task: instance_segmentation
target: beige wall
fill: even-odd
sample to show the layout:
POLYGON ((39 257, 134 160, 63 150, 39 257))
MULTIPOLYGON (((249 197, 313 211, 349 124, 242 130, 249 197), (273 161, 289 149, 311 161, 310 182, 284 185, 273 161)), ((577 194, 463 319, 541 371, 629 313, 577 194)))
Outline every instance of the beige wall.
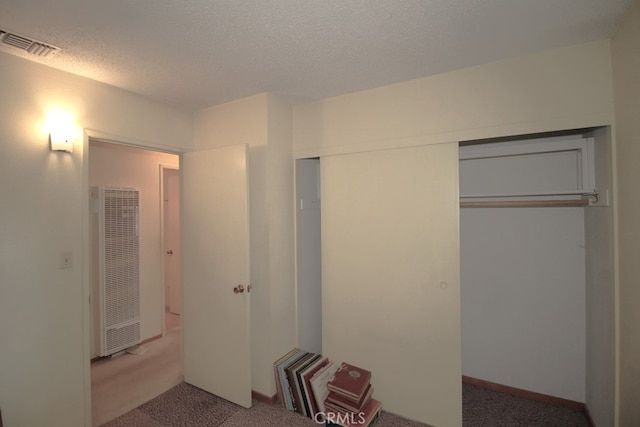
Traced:
MULTIPOLYGON (((89 160, 89 187, 100 186, 135 188, 140 190, 140 297, 141 339, 143 340, 163 334, 164 286, 163 280, 164 256, 162 252, 161 212, 161 202, 160 193, 161 183, 160 166, 179 168, 179 159, 177 155, 133 148, 120 145, 97 142, 91 142, 89 160)), ((92 358, 98 354, 97 346, 92 354, 92 358)), ((98 310, 95 305, 92 310, 98 310)), ((93 301, 98 301, 94 296, 93 301)))
POLYGON ((193 140, 192 118, 189 114, 112 87, 0 53, 0 74, 3 80, 0 99, 0 193, 5 201, 0 208, 0 336, 0 405, 5 426, 77 426, 90 424, 90 413, 84 413, 89 398, 89 345, 88 258, 85 254, 85 238, 88 234, 88 191, 87 158, 83 148, 82 129, 89 128, 136 140, 142 144, 155 144, 180 150, 190 147, 193 140), (73 154, 54 153, 49 150, 48 137, 42 127, 50 108, 60 108, 73 116, 79 134, 73 154), (73 254, 73 268, 63 270, 58 267, 62 251, 73 254))
POLYGON ((246 144, 250 147, 266 145, 268 137, 268 94, 261 94, 222 105, 201 110, 196 114, 194 135, 196 149, 207 149, 238 144, 246 144))
POLYGON ((297 328, 296 313, 294 211, 294 164, 292 148, 292 107, 275 96, 269 94, 268 103, 269 107, 267 161, 267 189, 266 194, 269 231, 269 286, 270 292, 267 306, 269 311, 269 343, 265 343, 264 352, 254 353, 255 376, 256 380, 260 379, 265 386, 255 390, 270 396, 275 394, 275 381, 273 373, 273 362, 290 350, 296 345, 297 328))
POLYGON ((275 360, 296 345, 293 231, 293 175, 291 107, 271 94, 261 94, 223 105, 203 110, 197 114, 195 132, 197 149, 205 149, 237 144, 247 144, 249 148, 250 216, 251 252, 251 315, 252 389, 267 396, 275 396, 275 385, 272 367, 275 360))
POLYGON ((294 108, 294 154, 299 158, 385 148, 474 139, 612 124, 613 111, 612 104, 610 51, 608 40, 530 55, 332 98, 294 108))
POLYGON ((613 78, 616 122, 615 134, 616 144, 616 174, 618 194, 618 227, 617 231, 619 280, 618 311, 619 320, 618 333, 619 376, 618 399, 618 425, 622 427, 636 425, 640 419, 640 326, 640 264, 637 259, 640 252, 640 197, 638 197, 638 185, 640 181, 640 10, 640 3, 636 0, 612 41, 613 78))

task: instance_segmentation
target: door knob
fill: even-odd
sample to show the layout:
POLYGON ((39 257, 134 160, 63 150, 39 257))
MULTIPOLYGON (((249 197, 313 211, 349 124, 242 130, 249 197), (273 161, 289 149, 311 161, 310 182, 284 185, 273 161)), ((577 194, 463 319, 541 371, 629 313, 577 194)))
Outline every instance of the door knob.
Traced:
POLYGON ((234 292, 234 293, 238 294, 239 293, 243 293, 245 290, 244 286, 240 284, 233 288, 234 292))

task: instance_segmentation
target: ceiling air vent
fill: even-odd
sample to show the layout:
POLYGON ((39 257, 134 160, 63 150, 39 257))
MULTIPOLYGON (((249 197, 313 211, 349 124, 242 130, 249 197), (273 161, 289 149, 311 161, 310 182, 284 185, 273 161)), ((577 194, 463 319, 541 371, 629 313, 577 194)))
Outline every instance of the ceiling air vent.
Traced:
POLYGON ((38 41, 13 33, 8 32, 0 29, 0 42, 5 45, 8 45, 27 52, 35 56, 45 57, 60 50, 57 47, 38 41))

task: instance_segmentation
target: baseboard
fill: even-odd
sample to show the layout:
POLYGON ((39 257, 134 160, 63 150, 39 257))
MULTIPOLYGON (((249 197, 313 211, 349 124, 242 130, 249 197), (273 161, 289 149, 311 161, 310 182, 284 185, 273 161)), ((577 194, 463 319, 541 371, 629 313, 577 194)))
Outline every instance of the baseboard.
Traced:
POLYGON ((263 394, 256 391, 252 390, 252 398, 258 401, 266 404, 273 405, 277 403, 278 399, 277 400, 277 395, 269 396, 263 394))
POLYGON ((163 335, 161 334, 159 335, 153 336, 144 340, 143 339, 139 345, 141 345, 154 341, 163 337, 163 335))
MULTIPOLYGON (((154 341, 163 337, 162 335, 157 335, 146 339, 140 342, 138 345, 142 345, 154 341)), ((106 359, 111 357, 113 355, 108 355, 110 356, 97 356, 90 359, 90 363, 94 363, 103 359, 106 359)), ((127 350, 123 350, 119 352, 114 354, 119 354, 127 350)))
POLYGON ((487 381, 466 376, 462 376, 462 382, 479 387, 520 397, 530 400, 537 401, 553 405, 570 409, 588 414, 586 407, 584 403, 530 391, 487 381))
POLYGON ((97 356, 90 359, 90 364, 92 364, 98 361, 108 358, 109 356, 97 356))

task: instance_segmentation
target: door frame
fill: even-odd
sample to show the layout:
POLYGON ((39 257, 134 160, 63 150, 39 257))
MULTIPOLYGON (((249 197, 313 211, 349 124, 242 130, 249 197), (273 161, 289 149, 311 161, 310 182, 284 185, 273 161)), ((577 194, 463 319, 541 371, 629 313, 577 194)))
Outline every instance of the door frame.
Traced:
MULTIPOLYGON (((81 217, 82 243, 81 265, 82 287, 82 348, 84 364, 83 368, 84 414, 85 426, 92 426, 91 362, 91 320, 92 316, 91 305, 92 290, 91 275, 91 261, 89 256, 91 248, 90 212, 89 153, 90 139, 129 147, 162 152, 178 155, 181 163, 183 150, 178 150, 174 147, 168 147, 152 142, 92 129, 84 128, 83 133, 82 160, 81 204, 83 211, 81 217)), ((162 303, 164 311, 164 291, 163 293, 162 303)), ((164 272, 162 272, 163 282, 164 286, 164 272)), ((163 335, 164 333, 164 321, 163 323, 163 335)))

